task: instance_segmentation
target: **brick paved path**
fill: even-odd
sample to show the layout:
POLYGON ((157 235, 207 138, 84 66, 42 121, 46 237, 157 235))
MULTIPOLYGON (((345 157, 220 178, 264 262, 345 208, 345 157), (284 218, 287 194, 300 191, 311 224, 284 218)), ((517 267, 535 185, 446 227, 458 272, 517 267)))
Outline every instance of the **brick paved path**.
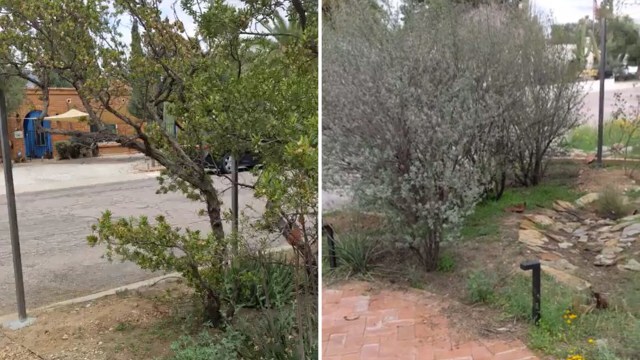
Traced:
POLYGON ((365 294, 370 285, 366 283, 350 283, 331 289, 323 289, 323 313, 322 318, 323 360, 389 359, 430 360, 540 360, 521 341, 506 342, 494 340, 458 341, 462 334, 453 332, 448 326, 448 321, 441 311, 445 304, 434 295, 421 291, 414 290, 404 291, 381 291, 375 294, 365 294))

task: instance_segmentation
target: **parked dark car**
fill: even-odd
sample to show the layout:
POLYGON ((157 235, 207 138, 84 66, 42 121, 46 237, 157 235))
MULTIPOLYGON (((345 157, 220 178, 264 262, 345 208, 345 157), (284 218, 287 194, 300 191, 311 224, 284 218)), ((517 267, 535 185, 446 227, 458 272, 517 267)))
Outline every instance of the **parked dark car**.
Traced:
MULTIPOLYGON (((606 80, 607 79, 612 78, 614 75, 613 70, 609 68, 605 68, 604 76, 606 80)), ((599 69, 595 78, 596 80, 599 79, 600 74, 600 70, 599 69)))
MULTIPOLYGON (((212 170, 220 174, 226 174, 231 173, 232 169, 232 163, 230 154, 226 154, 222 156, 217 156, 214 158, 210 153, 205 156, 205 168, 212 170)), ((250 169, 258 165, 259 165, 259 157, 253 153, 247 152, 241 156, 238 160, 238 169, 250 169)))

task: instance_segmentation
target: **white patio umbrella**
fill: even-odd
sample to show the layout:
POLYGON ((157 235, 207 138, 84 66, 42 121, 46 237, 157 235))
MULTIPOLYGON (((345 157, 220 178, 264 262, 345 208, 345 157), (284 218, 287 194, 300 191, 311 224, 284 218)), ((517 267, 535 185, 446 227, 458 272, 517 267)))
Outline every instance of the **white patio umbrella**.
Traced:
POLYGON ((62 114, 51 116, 44 117, 45 120, 65 121, 72 122, 78 122, 83 119, 89 116, 89 114, 80 111, 75 109, 72 109, 62 114))

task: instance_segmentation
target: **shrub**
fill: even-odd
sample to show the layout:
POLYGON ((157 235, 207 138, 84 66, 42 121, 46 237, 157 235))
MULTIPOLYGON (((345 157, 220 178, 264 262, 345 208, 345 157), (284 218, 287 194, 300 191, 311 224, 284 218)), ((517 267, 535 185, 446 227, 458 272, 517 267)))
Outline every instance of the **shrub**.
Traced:
POLYGON ((237 330, 245 336, 245 340, 238 350, 241 359, 264 359, 285 360, 318 359, 317 328, 317 311, 314 307, 307 309, 301 309, 297 303, 296 306, 290 306, 274 311, 266 311, 248 321, 242 321, 236 326, 237 330), (306 323, 297 322, 295 315, 297 311, 306 311, 309 315, 306 323), (304 345, 304 354, 300 354, 300 339, 304 345))
POLYGON ((221 310, 224 304, 222 299, 223 265, 228 244, 227 239, 216 237, 212 232, 204 238, 199 231, 182 230, 171 227, 163 216, 156 216, 155 224, 151 224, 147 217, 113 219, 111 211, 105 211, 102 215, 97 224, 92 225, 93 234, 86 238, 90 246, 102 244, 106 246, 106 258, 111 261, 114 256, 137 263, 142 269, 156 271, 160 270, 179 272, 185 279, 188 285, 193 288, 202 301, 205 320, 218 327, 224 324, 221 310))
POLYGON ((471 274, 467 280, 467 291, 469 300, 474 303, 485 303, 491 301, 494 297, 494 288, 496 284, 496 278, 482 271, 476 271, 471 274))
POLYGON ((382 250, 379 243, 375 240, 365 235, 356 233, 346 234, 336 241, 336 254, 338 261, 338 265, 347 269, 352 274, 365 274, 373 270, 376 258, 381 254, 382 250))
POLYGON ((596 213, 601 217, 616 220, 625 216, 628 215, 631 209, 622 192, 613 186, 607 186, 602 192, 596 201, 595 204, 596 213))
POLYGON ((171 349, 175 354, 171 360, 229 360, 238 359, 237 349, 244 339, 242 335, 230 329, 222 335, 214 338, 208 332, 203 332, 196 337, 183 336, 177 341, 171 344, 171 349))
POLYGON ((246 255, 235 258, 231 266, 224 271, 224 290, 223 299, 234 305, 235 308, 243 307, 250 308, 280 308, 293 302, 295 295, 294 271, 295 267, 272 253, 259 257, 246 255))
POLYGON ((397 233, 418 258, 425 271, 437 270, 441 243, 445 240, 455 240, 465 218, 484 194, 502 195, 509 175, 524 186, 537 185, 542 179, 547 164, 549 147, 580 123, 578 114, 583 92, 565 58, 547 41, 541 19, 502 7, 465 8, 441 0, 429 11, 413 10, 400 27, 393 14, 382 14, 364 2, 350 2, 333 11, 323 31, 323 87, 328 90, 323 92, 323 135, 327 140, 323 149, 323 180, 326 188, 333 187, 352 191, 360 204, 368 204, 385 214, 397 233))
POLYGON ((58 154, 58 158, 62 160, 71 158, 70 157, 70 143, 67 141, 60 141, 55 143, 55 147, 58 154))
POLYGON ((308 323, 302 325, 296 321, 296 312, 300 310, 295 306, 288 306, 280 309, 261 312, 239 320, 237 323, 218 336, 212 336, 206 331, 195 337, 185 336, 172 344, 171 348, 175 354, 171 360, 214 360, 257 359, 283 360, 318 359, 317 332, 317 318, 315 309, 309 309, 308 323), (304 346, 304 354, 300 354, 300 335, 304 346))
POLYGON ((446 254, 442 254, 442 255, 438 261, 438 264, 437 271, 442 272, 451 272, 454 270, 455 266, 455 260, 453 256, 451 254, 445 253, 446 254))
POLYGON ((72 159, 76 159, 80 157, 83 145, 78 143, 70 143, 69 148, 68 146, 69 157, 72 159))

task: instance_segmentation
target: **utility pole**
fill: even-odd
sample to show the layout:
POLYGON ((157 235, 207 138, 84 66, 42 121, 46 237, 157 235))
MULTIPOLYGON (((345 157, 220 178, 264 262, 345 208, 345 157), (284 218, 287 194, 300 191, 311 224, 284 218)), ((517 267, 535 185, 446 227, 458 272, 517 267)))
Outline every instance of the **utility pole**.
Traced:
POLYGON ((597 166, 601 168, 603 167, 602 157, 603 155, 603 142, 604 120, 604 103, 605 81, 606 59, 606 15, 601 5, 599 14, 601 22, 600 57, 600 61, 599 68, 600 72, 599 77, 600 82, 599 97, 598 127, 597 152, 597 166))
POLYGON ((11 151, 8 131, 7 112, 4 91, 0 88, 0 144, 2 147, 2 152, 4 167, 4 171, 8 212, 8 217, 12 250, 14 270, 16 294, 18 311, 18 322, 12 322, 6 325, 10 328, 15 329, 30 325, 34 320, 27 318, 24 286, 22 268, 16 205, 12 168, 11 151))
POLYGON ((234 256, 238 255, 239 245, 238 247, 239 213, 239 201, 238 170, 238 158, 235 153, 231 156, 232 166, 232 228, 232 232, 234 240, 233 246, 234 256))

